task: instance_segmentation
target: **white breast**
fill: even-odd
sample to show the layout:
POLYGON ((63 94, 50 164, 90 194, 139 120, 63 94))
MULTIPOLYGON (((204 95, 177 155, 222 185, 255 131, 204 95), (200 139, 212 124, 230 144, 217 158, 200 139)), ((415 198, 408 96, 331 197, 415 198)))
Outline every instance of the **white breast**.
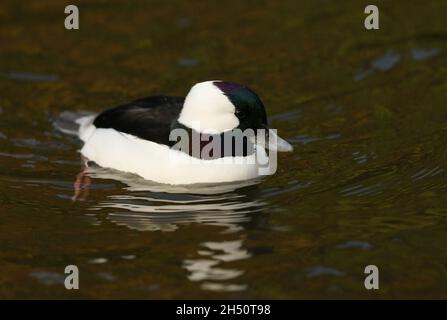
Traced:
POLYGON ((211 160, 205 160, 193 158, 183 152, 172 150, 166 146, 138 138, 129 134, 121 133, 113 129, 97 129, 92 125, 84 128, 84 133, 89 132, 81 152, 84 156, 102 166, 136 174, 146 179, 161 183, 174 184, 213 183, 253 179, 259 176, 258 164, 256 160, 262 159, 260 163, 264 163, 267 156, 264 149, 258 147, 256 155, 245 157, 230 157, 211 160))

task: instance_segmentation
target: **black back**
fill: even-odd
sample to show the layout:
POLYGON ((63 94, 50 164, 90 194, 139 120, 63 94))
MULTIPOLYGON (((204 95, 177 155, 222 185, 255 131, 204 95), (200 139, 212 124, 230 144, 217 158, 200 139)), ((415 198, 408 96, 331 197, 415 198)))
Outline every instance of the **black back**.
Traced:
POLYGON ((138 137, 142 139, 149 140, 161 144, 170 145, 169 136, 171 125, 178 117, 184 102, 184 98, 172 96, 151 96, 153 97, 142 98, 129 103, 105 110, 96 117, 93 124, 98 128, 109 128, 138 137))

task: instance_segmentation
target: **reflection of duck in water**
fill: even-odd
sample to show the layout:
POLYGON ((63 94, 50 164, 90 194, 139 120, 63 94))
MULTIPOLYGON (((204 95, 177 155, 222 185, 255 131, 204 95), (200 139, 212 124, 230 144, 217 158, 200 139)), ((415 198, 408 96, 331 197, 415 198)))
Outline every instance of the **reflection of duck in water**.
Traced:
POLYGON ((188 280, 199 285, 202 290, 224 292, 235 292, 247 290, 247 286, 241 277, 246 271, 243 266, 235 264, 239 261, 252 258, 252 254, 244 245, 244 229, 256 224, 264 223, 267 215, 264 211, 266 203, 259 199, 257 184, 260 180, 253 180, 235 183, 207 184, 198 184, 187 186, 168 185, 151 182, 127 173, 99 167, 92 165, 84 169, 79 175, 80 179, 74 185, 80 189, 74 191, 79 195, 83 192, 88 191, 88 187, 94 184, 95 179, 116 180, 122 182, 127 185, 121 193, 108 196, 107 199, 93 206, 87 216, 91 223, 96 225, 109 222, 138 231, 174 231, 178 229, 179 225, 195 223, 205 225, 222 227, 221 236, 211 234, 211 238, 201 239, 196 250, 187 253, 183 261, 182 266, 187 273, 188 280))
POLYGON ((216 291, 242 291, 247 288, 247 284, 235 283, 228 283, 228 281, 235 281, 240 275, 244 274, 244 270, 225 267, 225 262, 230 262, 248 259, 252 256, 243 246, 243 241, 239 239, 231 241, 219 241, 221 242, 210 241, 202 243, 195 259, 185 259, 182 266, 189 272, 188 279, 193 282, 202 282, 201 287, 203 290, 216 291))
MULTIPOLYGON (((128 191, 121 194, 110 195, 107 199, 98 203, 90 210, 107 211, 106 220, 139 231, 173 231, 177 229, 179 224, 197 223, 227 227, 227 232, 237 231, 242 227, 238 224, 250 221, 253 215, 263 210, 266 204, 253 194, 258 191, 256 186, 258 179, 235 183, 207 184, 197 184, 186 186, 161 184, 142 179, 134 175, 99 167, 93 165, 84 169, 78 176, 75 186, 75 197, 84 197, 93 179, 110 179, 122 182, 128 186, 123 189, 128 191)), ((98 223, 99 215, 89 215, 94 219, 93 223, 98 223)))
POLYGON ((219 81, 208 81, 197 84, 191 89, 186 98, 160 96, 145 98, 107 110, 99 114, 80 117, 70 113, 63 114, 55 124, 62 131, 76 135, 85 143, 81 150, 82 155, 100 166, 136 174, 148 180, 169 184, 215 183, 248 180, 275 171, 263 171, 270 161, 264 148, 276 151, 292 151, 292 146, 277 136, 273 130, 268 129, 267 118, 263 103, 253 91, 242 85, 219 81), (225 139, 231 134, 243 136, 239 147, 230 135, 230 146, 225 139), (178 144, 182 132, 187 135, 187 139, 178 144), (266 130, 268 139, 258 133, 260 129, 266 130), (252 135, 245 136, 247 129, 251 129, 252 135))

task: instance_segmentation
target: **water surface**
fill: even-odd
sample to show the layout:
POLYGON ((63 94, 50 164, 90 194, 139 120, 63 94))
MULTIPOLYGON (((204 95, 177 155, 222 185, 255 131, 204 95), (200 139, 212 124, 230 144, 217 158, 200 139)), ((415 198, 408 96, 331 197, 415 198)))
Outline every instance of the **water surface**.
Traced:
POLYGON ((0 7, 0 147, 0 298, 447 298, 447 154, 445 144, 447 140, 447 26, 444 21, 447 4, 441 1, 379 1, 381 29, 375 32, 363 29, 364 5, 358 1, 233 1, 224 6, 214 2, 150 1, 80 1, 80 31, 68 31, 63 28, 64 8, 59 1, 3 1, 0 7), (265 104, 273 127, 296 147, 293 153, 280 155, 277 175, 244 184, 183 189, 168 188, 103 168, 83 173, 77 140, 56 131, 51 123, 62 111, 96 111, 140 97, 156 94, 185 95, 193 83, 211 79, 223 79, 247 84, 259 93, 265 104), (366 291, 363 285, 365 265, 376 264, 380 270, 380 291, 366 291), (70 264, 80 267, 80 291, 64 290, 64 267, 70 264))

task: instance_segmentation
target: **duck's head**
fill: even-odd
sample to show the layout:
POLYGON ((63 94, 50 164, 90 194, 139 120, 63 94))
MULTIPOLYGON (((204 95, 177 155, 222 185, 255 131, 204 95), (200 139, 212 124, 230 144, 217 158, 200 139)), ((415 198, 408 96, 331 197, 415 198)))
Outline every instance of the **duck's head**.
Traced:
POLYGON ((221 133, 237 129, 243 130, 252 129, 255 133, 259 129, 265 129, 268 136, 267 143, 262 143, 264 147, 268 148, 275 151, 292 151, 293 147, 288 142, 276 135, 274 131, 269 128, 265 108, 262 102, 255 92, 245 86, 236 83, 221 81, 205 81, 197 84, 192 87, 185 99, 183 107, 178 119, 178 123, 202 133, 221 133))

